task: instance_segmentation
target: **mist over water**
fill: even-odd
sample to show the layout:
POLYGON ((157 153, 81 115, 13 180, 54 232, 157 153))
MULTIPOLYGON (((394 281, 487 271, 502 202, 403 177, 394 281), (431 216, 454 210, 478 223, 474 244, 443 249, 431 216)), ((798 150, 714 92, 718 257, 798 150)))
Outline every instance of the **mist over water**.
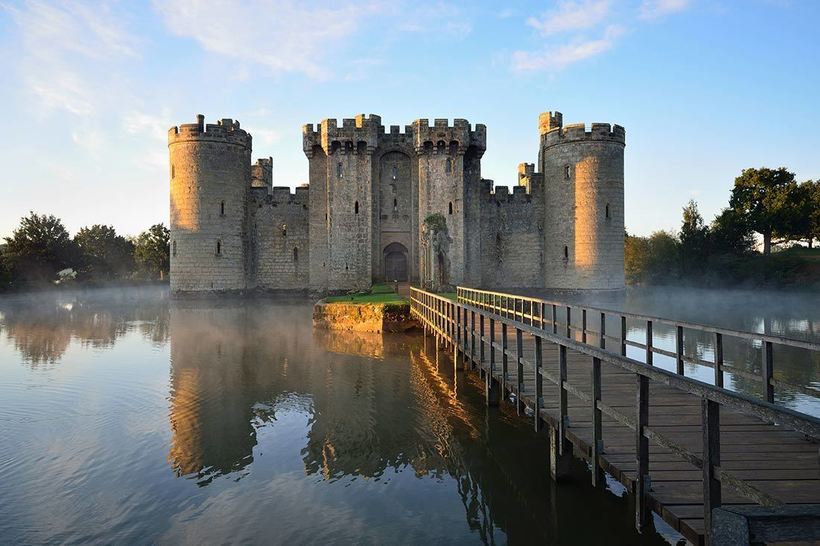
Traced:
MULTIPOLYGON (((171 301, 163 289, 99 290, 0 297, 0 541, 11 543, 486 543, 551 543, 664 544, 664 537, 653 531, 637 536, 627 498, 591 488, 585 467, 577 462, 571 483, 557 487, 548 479, 546 438, 504 404, 497 410, 484 408, 483 387, 475 374, 454 374, 450 358, 424 354, 419 336, 329 333, 312 330, 310 301, 246 300, 171 301)), ((778 306, 761 303, 758 319, 777 327, 816 332, 818 307, 793 301, 778 306)), ((646 313, 662 302, 656 295, 627 293, 622 303, 646 313)), ((698 304, 685 307, 685 296, 671 309, 697 321, 698 304)), ((793 379, 816 382, 816 372, 793 371, 793 379)), ((737 309, 728 301, 708 309, 737 309)), ((726 311, 722 320, 739 320, 726 311)))

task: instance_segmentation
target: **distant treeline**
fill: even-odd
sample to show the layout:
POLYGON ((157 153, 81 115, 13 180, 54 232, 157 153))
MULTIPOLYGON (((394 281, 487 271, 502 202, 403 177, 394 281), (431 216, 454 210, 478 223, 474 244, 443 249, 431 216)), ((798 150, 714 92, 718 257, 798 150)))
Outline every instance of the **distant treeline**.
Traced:
POLYGON ((784 168, 774 169, 745 169, 735 180, 728 205, 707 226, 693 199, 683 208, 682 224, 678 234, 659 230, 648 237, 626 235, 626 275, 628 284, 676 284, 685 283, 716 286, 741 285, 801 288, 820 288, 820 250, 813 249, 814 242, 820 239, 820 181, 795 182, 795 175, 784 168), (762 252, 756 251, 756 233, 762 238, 762 252))
POLYGON ((114 282, 126 282, 156 280, 165 280, 169 267, 169 230, 162 224, 156 224, 133 238, 117 234, 113 227, 97 224, 82 228, 71 238, 61 220, 52 215, 42 215, 32 212, 21 220, 19 226, 0 248, 0 290, 29 288, 53 284, 104 284, 114 282))

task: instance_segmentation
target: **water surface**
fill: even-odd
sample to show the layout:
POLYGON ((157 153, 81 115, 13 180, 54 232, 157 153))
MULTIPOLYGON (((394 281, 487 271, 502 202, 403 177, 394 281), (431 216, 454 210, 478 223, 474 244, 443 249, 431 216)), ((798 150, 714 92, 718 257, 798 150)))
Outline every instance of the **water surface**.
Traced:
POLYGON ((419 336, 329 335, 312 331, 309 301, 241 300, 170 302, 162 289, 123 292, 97 291, 0 298, 0 542, 12 544, 50 543, 437 544, 664 544, 675 537, 666 529, 636 534, 629 500, 614 483, 606 490, 592 490, 585 465, 576 463, 570 482, 557 487, 548 479, 545 435, 532 432, 530 422, 511 413, 509 405, 487 410, 476 374, 453 374, 451 360, 424 354, 419 336))

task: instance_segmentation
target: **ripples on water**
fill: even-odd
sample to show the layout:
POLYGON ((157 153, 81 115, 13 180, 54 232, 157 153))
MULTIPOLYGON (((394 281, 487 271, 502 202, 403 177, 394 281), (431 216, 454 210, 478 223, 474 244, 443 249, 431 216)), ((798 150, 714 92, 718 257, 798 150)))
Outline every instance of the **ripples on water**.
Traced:
POLYGON ((572 483, 556 487, 548 481, 545 435, 537 435, 505 405, 489 411, 483 405, 483 389, 474 373, 454 377, 451 360, 423 354, 419 336, 315 333, 310 326, 311 306, 305 302, 226 300, 170 303, 164 290, 150 289, 125 292, 100 291, 0 298, 0 542, 7 543, 462 543, 647 544, 666 543, 658 533, 634 534, 628 498, 590 488, 585 467, 576 463, 572 483))

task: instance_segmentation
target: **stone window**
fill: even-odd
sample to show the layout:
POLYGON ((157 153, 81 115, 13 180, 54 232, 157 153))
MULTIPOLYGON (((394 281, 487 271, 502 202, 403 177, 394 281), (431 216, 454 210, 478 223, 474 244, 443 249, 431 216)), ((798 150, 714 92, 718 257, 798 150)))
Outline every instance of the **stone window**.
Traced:
POLYGON ((396 212, 398 211, 397 203, 397 199, 395 197, 393 200, 393 211, 396 212))
POLYGON ((447 158, 445 164, 445 172, 448 174, 452 172, 452 160, 449 158, 447 158))
POLYGON ((449 202, 448 205, 448 214, 451 215, 453 214, 453 206, 452 202, 449 202))
POLYGON ((215 253, 216 256, 222 256, 222 244, 221 240, 218 239, 216 242, 215 253))
POLYGON ((175 167, 172 163, 171 165, 171 178, 174 179, 175 177, 175 167))
POLYGON ((293 249, 293 260, 294 262, 298 262, 298 249, 299 248, 295 247, 293 249))
POLYGON ((337 178, 342 178, 343 176, 343 166, 342 162, 339 162, 338 161, 336 170, 337 178))
POLYGON ((564 175, 566 180, 570 180, 571 176, 571 169, 570 165, 566 165, 564 168, 564 175))
POLYGON ((225 216, 225 201, 221 201, 220 206, 220 216, 225 216))
POLYGON ((174 240, 172 243, 172 256, 176 256, 177 254, 177 242, 174 240))
POLYGON ((565 245, 563 250, 563 254, 564 254, 563 258, 565 262, 568 261, 569 255, 568 248, 569 247, 565 245))
POLYGON ((359 205, 358 201, 355 201, 354 206, 354 213, 357 214, 359 213, 359 205))
POLYGON ((607 220, 611 219, 610 205, 607 202, 605 209, 605 217, 607 220))
POLYGON ((392 180, 397 180, 397 178, 398 170, 397 165, 393 165, 392 170, 392 180))
POLYGON ((285 237, 287 236, 287 224, 282 224, 281 229, 282 236, 285 237))

